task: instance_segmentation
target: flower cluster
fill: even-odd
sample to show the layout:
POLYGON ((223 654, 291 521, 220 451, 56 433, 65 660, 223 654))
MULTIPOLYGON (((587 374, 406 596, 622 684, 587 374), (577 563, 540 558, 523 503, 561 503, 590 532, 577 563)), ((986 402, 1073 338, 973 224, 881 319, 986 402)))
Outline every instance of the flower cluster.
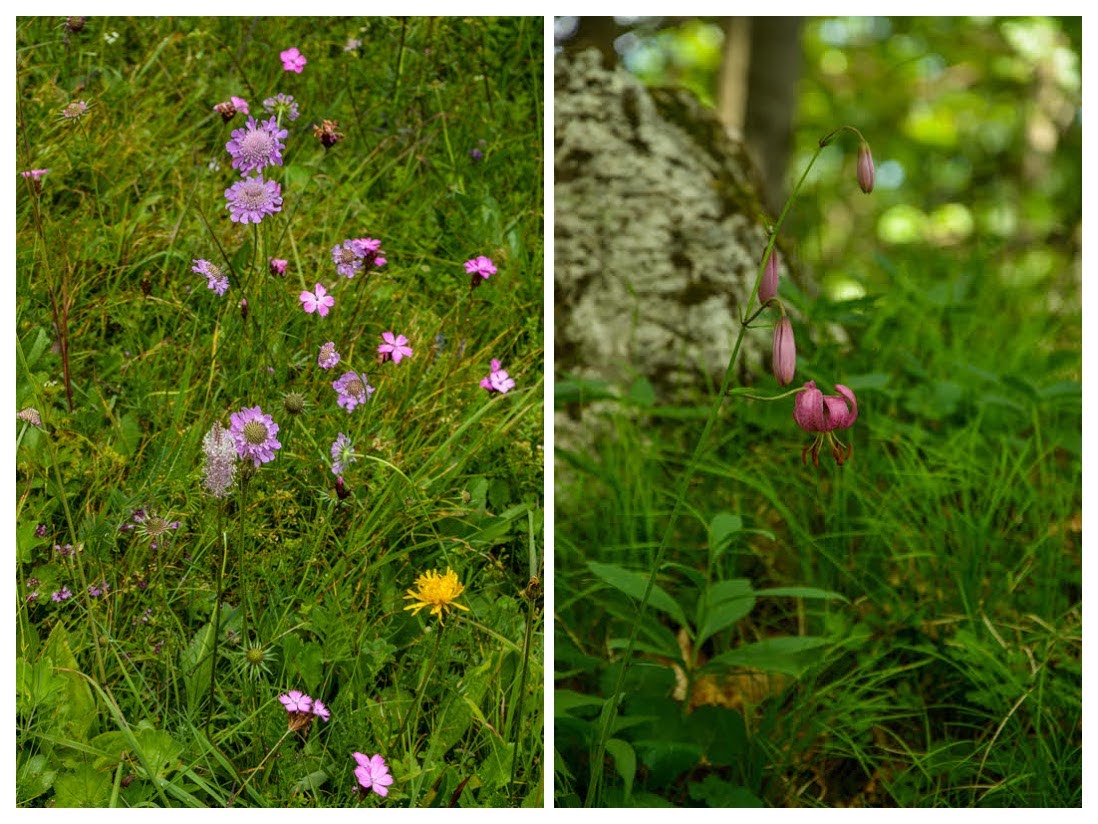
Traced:
POLYGON ((244 128, 234 130, 225 148, 233 159, 231 165, 244 176, 251 171, 260 171, 268 165, 282 165, 283 160, 281 153, 285 146, 280 140, 288 136, 287 130, 280 128, 275 117, 257 122, 254 117, 249 117, 244 128))
POLYGON ((270 115, 274 115, 278 122, 281 122, 283 117, 292 122, 298 119, 299 115, 299 107, 292 96, 280 93, 263 101, 264 111, 270 115))
POLYGON ((378 347, 378 362, 382 364, 391 361, 398 364, 403 358, 410 357, 413 353, 412 348, 407 345, 410 341, 403 335, 395 335, 390 331, 382 333, 382 342, 378 347))
POLYGON ((430 614, 439 616, 440 623, 451 606, 468 612, 469 608, 455 601, 465 590, 454 571, 448 567, 445 575, 439 575, 436 570, 430 570, 416 578, 415 589, 408 589, 404 599, 414 601, 404 610, 413 610, 413 615, 417 615, 424 608, 431 607, 430 614))
POLYGON ((352 412, 357 405, 365 403, 376 389, 368 384, 366 375, 351 371, 345 373, 332 384, 338 395, 337 402, 339 406, 346 409, 348 413, 352 412))
POLYGON ((353 277, 366 266, 372 265, 378 267, 383 266, 387 260, 382 256, 381 241, 373 238, 361 238, 357 239, 348 239, 332 248, 332 258, 336 266, 337 273, 349 279, 353 277))
POLYGON ((280 53, 280 57, 285 71, 294 72, 300 74, 307 63, 306 59, 295 46, 280 53))
POLYGON ((385 797, 388 793, 388 787, 394 782, 383 757, 379 754, 368 757, 358 751, 351 754, 357 763, 354 773, 357 780, 363 791, 373 790, 378 796, 385 797))
POLYGON ((478 287, 482 282, 486 280, 492 275, 497 273, 497 269, 490 258, 482 255, 464 262, 465 271, 472 276, 470 286, 471 289, 478 287))
POLYGON ((229 283, 228 276, 224 274, 219 267, 207 260, 203 259, 194 259, 193 264, 192 271, 198 274, 205 276, 207 280, 207 287, 212 291, 219 296, 224 294, 229 289, 229 283))
POLYGON ((240 412, 230 414, 231 434, 236 445, 237 453, 241 459, 253 461, 255 468, 275 458, 275 451, 282 447, 276 436, 280 428, 269 415, 263 414, 259 406, 249 408, 245 407, 240 412))
POLYGON ((498 392, 502 394, 506 393, 515 386, 515 382, 501 366, 501 362, 493 358, 490 362, 490 375, 480 381, 480 386, 485 389, 490 393, 498 392))
POLYGON ((285 708, 288 714, 288 730, 307 733, 308 729, 311 725, 314 717, 318 717, 325 721, 330 720, 330 713, 328 709, 319 699, 315 699, 297 690, 292 690, 287 693, 279 696, 279 700, 285 708))
POLYGON ((205 457, 203 485, 210 494, 217 498, 225 498, 235 481, 236 466, 238 455, 235 439, 231 433, 224 430, 219 422, 214 424, 203 440, 203 450, 205 457))

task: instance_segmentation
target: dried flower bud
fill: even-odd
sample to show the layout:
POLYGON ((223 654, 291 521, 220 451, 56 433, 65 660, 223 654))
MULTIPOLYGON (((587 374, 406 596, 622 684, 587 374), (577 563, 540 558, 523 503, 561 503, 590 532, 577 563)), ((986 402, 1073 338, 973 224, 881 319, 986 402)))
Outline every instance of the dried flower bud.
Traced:
POLYGON ((220 114, 224 121, 228 121, 232 119, 236 112, 236 108, 232 103, 227 101, 218 104, 213 107, 213 110, 220 114))
POLYGON ((240 308, 243 319, 246 319, 248 315, 248 306, 246 298, 242 298, 240 302, 240 308))
POLYGON ((330 148, 338 142, 344 139, 344 135, 338 130, 339 124, 335 121, 324 119, 321 125, 314 127, 314 135, 326 149, 330 148))
POLYGON ((795 344, 792 326, 788 317, 783 315, 775 326, 773 344, 772 362, 774 375, 781 386, 789 385, 794 377, 796 362, 795 344))
POLYGON ((864 193, 871 193, 874 187, 875 169, 869 145, 863 141, 860 146, 857 164, 857 174, 859 186, 864 193))
POLYGON ((758 289, 758 296, 760 305, 764 305, 777 295, 780 262, 777 248, 773 247, 767 261, 764 273, 758 289))
POLYGON ((337 495, 340 500, 344 500, 350 495, 350 491, 346 486, 341 475, 336 480, 336 489, 337 495))
POLYGON ((65 26, 67 32, 74 34, 81 32, 85 28, 86 18, 82 16, 70 16, 66 19, 65 26))

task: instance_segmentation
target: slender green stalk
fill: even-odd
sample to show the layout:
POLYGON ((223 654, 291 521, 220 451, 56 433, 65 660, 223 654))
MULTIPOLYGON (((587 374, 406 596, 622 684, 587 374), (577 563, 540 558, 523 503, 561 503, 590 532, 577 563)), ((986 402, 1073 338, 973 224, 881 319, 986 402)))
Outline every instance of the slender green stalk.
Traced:
MULTIPOLYGON (((664 555, 673 534, 688 491, 699 466, 702 452, 718 416, 724 397, 728 392, 739 353, 747 328, 747 320, 743 319, 741 323, 720 388, 715 396, 704 426, 679 484, 673 507, 652 564, 643 596, 637 608, 636 617, 631 626, 629 638, 615 684, 602 713, 598 738, 591 762, 590 780, 584 806, 598 806, 600 801, 606 745, 612 725, 617 716, 619 702, 623 696, 622 689, 634 652, 639 628, 644 619, 656 577, 662 565, 664 555)), ((826 143, 821 141, 788 199, 771 233, 747 306, 751 306, 757 297, 758 289, 777 236, 793 202, 826 143)))
POLYGON ((217 570, 216 595, 213 630, 214 634, 212 655, 209 700, 206 729, 208 735, 211 721, 214 713, 215 701, 216 672, 218 657, 218 648, 220 636, 220 624, 224 574, 228 559, 228 536, 223 530, 223 514, 224 505, 218 502, 217 534, 222 546, 222 553, 221 562, 217 570))

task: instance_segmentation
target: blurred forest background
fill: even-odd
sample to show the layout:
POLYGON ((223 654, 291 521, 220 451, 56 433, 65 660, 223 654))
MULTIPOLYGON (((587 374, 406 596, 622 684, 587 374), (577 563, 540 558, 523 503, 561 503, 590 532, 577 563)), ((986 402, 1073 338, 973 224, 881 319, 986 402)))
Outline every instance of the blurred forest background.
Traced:
MULTIPOLYGON (((556 19, 557 49, 596 48, 652 86, 686 86, 747 141, 773 218, 824 136, 843 124, 857 127, 872 146, 876 188, 865 196, 855 183, 856 140, 846 134, 821 154, 780 232, 779 245, 794 277, 782 279, 779 294, 795 318, 798 386, 808 379, 848 385, 859 396, 853 461, 801 466, 805 436, 791 420, 792 404, 728 400, 665 558, 658 553, 676 482, 693 450, 709 398, 663 408, 634 385, 615 409, 601 409, 613 435, 586 453, 558 449, 557 461, 578 474, 556 494, 556 791, 559 806, 1076 806, 1081 804, 1082 26, 1080 18, 571 18, 556 19), (702 615, 712 579, 753 587, 810 587, 840 593, 849 603, 773 597, 693 651, 682 616, 702 615), (646 640, 677 632, 680 646, 655 655, 638 645, 609 742, 600 721, 611 704, 631 625, 640 623, 646 640), (823 645, 794 664, 756 654, 773 642, 823 645), (637 572, 654 575, 663 594, 639 617, 637 572), (754 665, 714 679, 706 661, 748 661, 754 665), (791 678, 759 687, 759 669, 791 678)), ((750 377, 761 396, 780 392, 769 373, 750 377)))

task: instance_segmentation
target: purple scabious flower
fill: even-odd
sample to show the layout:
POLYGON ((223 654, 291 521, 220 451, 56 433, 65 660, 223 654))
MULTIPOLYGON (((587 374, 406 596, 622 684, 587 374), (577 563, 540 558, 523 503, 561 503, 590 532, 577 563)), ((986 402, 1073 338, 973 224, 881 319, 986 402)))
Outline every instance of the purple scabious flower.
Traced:
POLYGON ((224 430, 218 421, 203 438, 203 450, 205 458, 203 487, 216 498, 224 498, 235 481, 236 464, 238 455, 235 440, 231 433, 224 430))
POLYGON ((344 373, 338 380, 334 381, 332 385, 338 394, 338 405, 346 409, 348 413, 352 412, 356 405, 365 403, 376 389, 368 384, 366 376, 352 371, 344 373))
POLYGON ((468 153, 470 158, 473 163, 477 163, 483 159, 483 154, 481 150, 477 148, 471 148, 468 153))
POLYGON ((383 797, 388 794, 388 788, 393 782, 393 778, 382 756, 378 754, 368 757, 356 751, 353 756, 358 765, 355 769, 354 773, 358 782, 364 790, 371 790, 383 797))
POLYGON ((318 357, 318 365, 324 369, 330 369, 340 362, 340 354, 336 351, 334 342, 330 341, 322 345, 318 357))
POLYGON ((313 699, 309 696, 297 690, 292 690, 287 693, 279 696, 279 700, 284 706, 288 712, 293 713, 299 712, 304 713, 312 712, 312 707, 313 699))
POLYGON ((348 239, 332 248, 332 258, 337 267, 337 273, 350 279, 362 268, 362 261, 365 255, 358 241, 348 239))
POLYGON ((269 260, 269 269, 271 274, 277 276, 284 276, 288 265, 288 261, 283 259, 271 258, 269 260))
POLYGON ((251 408, 244 407, 239 413, 231 413, 231 433, 236 445, 237 454, 243 459, 252 459, 256 468, 262 464, 275 459, 274 451, 282 447, 276 436, 279 430, 278 424, 274 423, 270 415, 263 414, 259 405, 251 408))
POLYGON ((331 445, 330 450, 332 461, 331 469, 332 473, 338 476, 342 475, 348 464, 357 461, 357 455, 354 451, 351 439, 343 433, 339 433, 336 440, 331 445))
POLYGON ((383 363, 391 359, 395 363, 399 363, 402 358, 409 357, 413 354, 412 348, 407 345, 409 341, 404 335, 395 335, 392 331, 382 333, 383 343, 378 346, 379 363, 383 363))
POLYGON ((225 190, 225 196, 228 202, 225 207, 231 210, 231 221, 245 223, 259 223, 266 216, 281 211, 282 201, 280 186, 276 181, 264 181, 261 174, 235 183, 230 188, 225 190))
POLYGON ((292 47, 279 53, 285 71, 291 71, 300 74, 307 62, 306 58, 302 55, 296 47, 292 47))
POLYGON ((491 275, 496 273, 497 270, 491 259, 485 256, 479 256, 465 262, 464 265, 466 273, 475 275, 479 275, 483 279, 488 279, 491 275))
POLYGON ((515 381, 511 378, 505 370, 502 370, 500 361, 492 359, 490 363, 490 375, 480 381, 480 386, 485 389, 490 393, 497 392, 502 394, 506 393, 515 386, 515 381))
POLYGON ((88 592, 90 596, 95 597, 101 596, 110 590, 109 584, 104 581, 101 581, 97 584, 88 585, 88 592))
POLYGON ((220 268, 214 264, 204 259, 191 260, 194 265, 192 271, 199 274, 204 275, 207 279, 208 288, 219 296, 224 294, 229 287, 229 281, 227 276, 223 274, 220 268))
POLYGON ((54 602, 59 603, 72 597, 73 593, 65 585, 61 589, 52 593, 51 598, 54 602))
POLYGON ((38 428, 42 428, 42 421, 39 411, 33 407, 27 407, 17 412, 17 418, 38 428))
POLYGON ((254 117, 249 117, 244 128, 234 130, 231 134, 231 139, 226 144, 226 149, 233 158, 232 167, 239 170, 242 176, 252 171, 259 171, 268 165, 282 165, 281 151, 286 147, 279 139, 287 137, 288 133, 285 129, 280 129, 275 118, 257 123, 254 117))
POLYGON ((299 107, 292 96, 280 93, 263 101, 263 106, 266 113, 275 116, 280 122, 283 115, 291 122, 295 121, 299 116, 299 107))
POLYGON ((354 242, 358 244, 363 259, 364 265, 373 265, 377 267, 383 266, 388 261, 382 256, 385 252, 381 248, 381 240, 367 237, 356 239, 354 242))

